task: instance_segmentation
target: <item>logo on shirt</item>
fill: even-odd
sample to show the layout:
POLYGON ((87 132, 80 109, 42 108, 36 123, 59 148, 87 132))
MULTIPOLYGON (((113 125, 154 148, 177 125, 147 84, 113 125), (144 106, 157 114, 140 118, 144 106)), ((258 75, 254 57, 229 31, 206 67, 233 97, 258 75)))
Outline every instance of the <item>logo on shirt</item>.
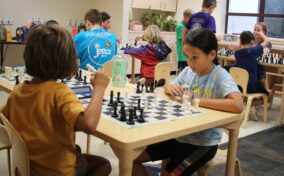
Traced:
POLYGON ((112 41, 107 37, 103 37, 100 36, 93 38, 90 42, 88 46, 88 52, 89 58, 95 68, 100 67, 105 63, 110 60, 111 60, 115 53, 115 46, 112 41))

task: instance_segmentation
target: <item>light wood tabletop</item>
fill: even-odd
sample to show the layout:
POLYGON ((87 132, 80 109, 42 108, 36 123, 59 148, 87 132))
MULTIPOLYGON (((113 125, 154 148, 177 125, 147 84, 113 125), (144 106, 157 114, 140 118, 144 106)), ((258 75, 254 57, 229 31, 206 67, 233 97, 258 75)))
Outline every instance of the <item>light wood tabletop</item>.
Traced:
MULTIPOLYGON (((240 114, 230 113, 201 108, 207 113, 202 115, 190 118, 187 118, 179 120, 164 122, 157 124, 134 128, 126 128, 115 123, 105 118, 100 118, 96 133, 94 135, 110 143, 112 149, 119 160, 119 176, 131 176, 133 163, 133 160, 143 152, 148 144, 152 144, 170 139, 179 137, 207 129, 218 127, 224 128, 229 130, 229 135, 228 152, 225 176, 234 176, 235 160, 237 149, 238 136, 240 123, 240 114)), ((110 90, 119 91, 123 96, 123 92, 134 93, 136 86, 132 84, 127 83, 125 87, 114 87, 110 84, 105 93, 109 94, 110 90)), ((10 91, 13 91, 14 84, 1 78, 0 80, 0 88, 10 91)), ((162 92, 158 92, 157 97, 164 99, 174 99, 169 97, 162 92)))

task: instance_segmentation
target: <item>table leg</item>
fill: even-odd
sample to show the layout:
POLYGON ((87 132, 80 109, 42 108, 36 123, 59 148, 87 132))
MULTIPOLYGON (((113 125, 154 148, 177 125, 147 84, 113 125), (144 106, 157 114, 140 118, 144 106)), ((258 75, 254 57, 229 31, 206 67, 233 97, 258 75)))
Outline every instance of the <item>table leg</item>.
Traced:
POLYGON ((4 64, 4 44, 0 44, 0 50, 1 54, 0 59, 0 65, 1 63, 0 68, 0 72, 1 74, 3 70, 4 72, 3 62, 4 64))
POLYGON ((124 149, 118 148, 112 145, 111 146, 111 147, 115 154, 119 160, 119 176, 131 176, 132 174, 133 160, 139 156, 146 148, 147 147, 143 147, 134 149, 124 149))
POLYGON ((236 124, 234 129, 229 129, 229 135, 228 152, 227 157, 226 170, 225 175, 228 176, 234 176, 235 170, 235 161, 237 150, 238 137, 239 131, 239 126, 240 125, 236 124))
POLYGON ((135 78, 135 59, 133 56, 131 59, 131 81, 130 82, 134 84, 136 83, 135 78))

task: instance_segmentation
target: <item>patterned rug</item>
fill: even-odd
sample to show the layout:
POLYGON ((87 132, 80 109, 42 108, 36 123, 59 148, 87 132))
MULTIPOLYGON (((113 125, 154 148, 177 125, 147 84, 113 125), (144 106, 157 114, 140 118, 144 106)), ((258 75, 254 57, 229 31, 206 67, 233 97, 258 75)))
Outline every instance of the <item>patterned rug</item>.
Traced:
MULTIPOLYGON (((237 155, 241 162, 242 171, 244 176, 284 176, 284 126, 276 126, 278 127, 271 128, 251 135, 243 138, 239 139, 238 146, 238 153, 237 155)), ((145 164, 150 176, 158 176, 160 171, 160 164, 153 165, 151 164, 145 164)), ((220 176, 224 175, 224 170, 225 170, 224 166, 220 166, 213 169, 209 171, 209 176, 220 176)), ((227 144, 223 144, 220 148, 226 148, 227 144)))

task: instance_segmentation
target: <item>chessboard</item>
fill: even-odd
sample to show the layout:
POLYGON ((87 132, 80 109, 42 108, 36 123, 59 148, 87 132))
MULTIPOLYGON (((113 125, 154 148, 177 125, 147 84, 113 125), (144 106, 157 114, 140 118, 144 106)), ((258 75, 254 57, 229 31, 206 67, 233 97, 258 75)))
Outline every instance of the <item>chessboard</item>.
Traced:
MULTIPOLYGON (((126 92, 124 97, 121 97, 119 92, 117 92, 117 96, 115 98, 112 90, 109 96, 105 96, 103 102, 102 114, 102 118, 105 118, 117 124, 127 128, 132 128, 145 126, 164 122, 177 120, 186 118, 190 118, 202 115, 206 113, 198 107, 194 107, 189 104, 182 104, 174 101, 157 98, 156 93, 140 94, 133 94, 129 96, 127 92, 126 92)), ((86 107, 91 99, 81 99, 82 102, 86 107)))

